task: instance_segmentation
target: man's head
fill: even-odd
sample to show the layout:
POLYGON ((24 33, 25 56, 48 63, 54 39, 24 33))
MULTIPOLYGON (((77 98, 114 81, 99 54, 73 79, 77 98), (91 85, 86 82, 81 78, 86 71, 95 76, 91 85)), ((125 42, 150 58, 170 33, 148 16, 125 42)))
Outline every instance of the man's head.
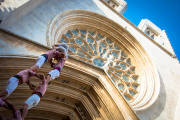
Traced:
POLYGON ((68 50, 68 45, 64 43, 59 44, 59 47, 56 47, 56 50, 60 52, 65 54, 65 55, 68 60, 68 54, 67 56, 68 50))

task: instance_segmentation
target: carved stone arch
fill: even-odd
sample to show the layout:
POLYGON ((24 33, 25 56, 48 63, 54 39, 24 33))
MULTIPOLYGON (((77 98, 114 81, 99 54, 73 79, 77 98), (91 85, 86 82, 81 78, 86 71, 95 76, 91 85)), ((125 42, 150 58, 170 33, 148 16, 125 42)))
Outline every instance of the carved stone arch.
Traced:
MULTIPOLYGON (((151 106, 156 100, 158 96, 160 89, 160 82, 158 73, 151 59, 147 53, 143 48, 141 45, 131 34, 118 24, 107 18, 101 15, 89 11, 81 10, 69 10, 62 13, 61 13, 54 18, 51 23, 48 31, 48 35, 47 39, 49 44, 48 45, 50 46, 55 43, 59 42, 63 34, 70 30, 81 29, 87 30, 96 31, 95 35, 97 32, 101 33, 106 34, 106 37, 111 37, 115 43, 119 44, 128 55, 131 59, 131 61, 136 67, 137 72, 138 70, 140 89, 139 87, 138 95, 129 103, 132 108, 136 111, 142 111, 147 109, 151 107, 151 106)), ((99 79, 105 86, 105 88, 114 100, 118 107, 122 106, 115 100, 115 96, 110 92, 106 86, 108 84, 104 83, 101 79, 99 79)), ((97 74, 92 73, 95 75, 97 74)))

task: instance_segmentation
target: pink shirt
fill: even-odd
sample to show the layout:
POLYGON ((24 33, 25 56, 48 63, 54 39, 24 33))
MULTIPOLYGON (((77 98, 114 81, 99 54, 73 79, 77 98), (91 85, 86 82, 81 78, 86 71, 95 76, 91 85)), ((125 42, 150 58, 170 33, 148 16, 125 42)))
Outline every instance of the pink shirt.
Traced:
POLYGON ((39 92, 43 95, 42 96, 45 94, 47 87, 47 82, 46 84, 47 80, 45 79, 43 80, 39 83, 39 86, 33 91, 38 92, 39 92))
POLYGON ((58 52, 59 54, 59 51, 50 50, 45 53, 46 54, 48 55, 48 60, 49 60, 54 57, 58 52))
POLYGON ((28 69, 27 70, 23 70, 16 74, 22 77, 22 84, 27 82, 29 79, 31 77, 35 75, 35 72, 32 71, 28 69))
POLYGON ((66 58, 61 58, 61 59, 54 67, 54 68, 59 67, 62 69, 66 60, 66 58))

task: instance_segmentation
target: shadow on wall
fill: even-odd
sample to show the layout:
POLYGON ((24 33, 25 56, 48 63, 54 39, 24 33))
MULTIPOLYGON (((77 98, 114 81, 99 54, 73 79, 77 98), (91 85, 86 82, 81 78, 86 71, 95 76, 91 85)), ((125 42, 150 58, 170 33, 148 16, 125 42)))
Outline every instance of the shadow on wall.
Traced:
POLYGON ((159 72, 160 71, 158 71, 160 79, 160 92, 158 97, 156 101, 152 107, 151 105, 151 108, 146 111, 139 113, 137 113, 138 117, 142 120, 153 120, 157 118, 159 117, 157 116, 160 116, 163 111, 165 107, 166 101, 166 91, 164 83, 162 78, 159 72))
POLYGON ((1 4, 1 3, 5 1, 6 0, 0 0, 0 6, 1 4))

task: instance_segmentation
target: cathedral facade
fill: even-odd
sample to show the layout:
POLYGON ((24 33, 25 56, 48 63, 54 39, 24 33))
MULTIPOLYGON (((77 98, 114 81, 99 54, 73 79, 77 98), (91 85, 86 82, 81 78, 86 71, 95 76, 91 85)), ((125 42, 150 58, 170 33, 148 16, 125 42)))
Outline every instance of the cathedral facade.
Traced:
MULTIPOLYGON (((51 49, 53 44, 60 43, 66 43, 69 47, 68 59, 65 64, 59 77, 53 80, 48 87, 46 92, 37 106, 29 110, 26 119, 33 120, 110 120, 176 120, 180 119, 179 110, 180 100, 179 96, 180 84, 178 81, 180 78, 180 65, 165 31, 161 29, 153 23, 146 19, 142 19, 137 27, 123 16, 128 4, 123 0, 55 0, 3 0, 0 5, 1 10, 0 19, 0 74, 1 79, 0 90, 4 90, 7 84, 8 79, 23 69, 28 69, 34 65, 38 56, 51 49)), ((32 92, 27 85, 19 85, 17 88, 7 99, 11 101, 20 109, 25 101, 31 94, 32 92)), ((36 72, 46 74, 52 69, 47 62, 36 72)), ((7 118, 12 116, 12 112, 0 107, 0 113, 7 118)), ((30 80, 33 84, 38 85, 39 80, 33 76, 30 80)))

